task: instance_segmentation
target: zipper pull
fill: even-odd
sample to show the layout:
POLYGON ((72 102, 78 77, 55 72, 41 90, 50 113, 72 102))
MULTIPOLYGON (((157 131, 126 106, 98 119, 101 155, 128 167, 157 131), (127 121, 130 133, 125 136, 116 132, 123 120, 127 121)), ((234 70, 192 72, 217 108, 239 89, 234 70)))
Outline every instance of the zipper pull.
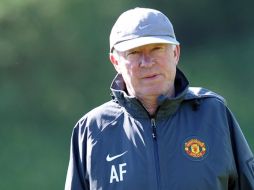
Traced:
POLYGON ((155 141, 157 137, 156 129, 156 125, 155 120, 153 117, 151 120, 152 132, 152 136, 155 141))

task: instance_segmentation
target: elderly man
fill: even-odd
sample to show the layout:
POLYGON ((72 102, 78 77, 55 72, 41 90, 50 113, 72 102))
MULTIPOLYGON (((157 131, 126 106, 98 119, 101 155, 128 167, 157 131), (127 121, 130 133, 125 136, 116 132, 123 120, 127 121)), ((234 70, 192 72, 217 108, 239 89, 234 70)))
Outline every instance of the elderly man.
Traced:
POLYGON ((72 136, 70 159, 66 181, 65 190, 179 190, 241 190, 249 190, 254 189, 254 162, 253 155, 235 118, 227 107, 222 97, 206 89, 189 87, 187 79, 177 67, 180 54, 180 46, 175 36, 172 24, 164 14, 157 10, 144 8, 136 8, 124 12, 115 23, 110 34, 110 60, 118 73, 111 86, 113 99, 89 112, 80 119, 74 128, 72 136))

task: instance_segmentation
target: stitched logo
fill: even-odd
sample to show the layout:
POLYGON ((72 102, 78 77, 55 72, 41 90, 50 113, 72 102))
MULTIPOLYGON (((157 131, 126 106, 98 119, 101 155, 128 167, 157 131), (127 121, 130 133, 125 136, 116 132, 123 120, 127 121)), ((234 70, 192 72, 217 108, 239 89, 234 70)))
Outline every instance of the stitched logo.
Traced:
POLYGON ((206 143, 202 141, 199 138, 195 137, 191 137, 193 138, 189 138, 184 141, 184 149, 185 155, 192 160, 197 161, 203 160, 207 155, 208 153, 208 148, 206 143))
POLYGON ((129 151, 126 151, 122 153, 114 156, 110 156, 109 153, 106 158, 106 161, 110 162, 122 156, 128 152, 129 151))
POLYGON ((148 25, 141 26, 137 27, 141 30, 142 30, 150 26, 150 24, 146 24, 148 25))

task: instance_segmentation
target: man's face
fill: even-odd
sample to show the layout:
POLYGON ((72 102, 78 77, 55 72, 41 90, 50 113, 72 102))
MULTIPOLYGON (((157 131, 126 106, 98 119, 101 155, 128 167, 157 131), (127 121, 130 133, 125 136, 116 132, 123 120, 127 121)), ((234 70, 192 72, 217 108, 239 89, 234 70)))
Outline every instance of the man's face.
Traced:
POLYGON ((149 44, 122 52, 118 52, 118 54, 111 54, 110 59, 118 73, 122 74, 124 80, 129 94, 138 98, 151 97, 157 97, 160 95, 173 95, 174 91, 174 82, 176 71, 176 66, 178 62, 180 53, 180 48, 181 47, 167 44, 149 44))

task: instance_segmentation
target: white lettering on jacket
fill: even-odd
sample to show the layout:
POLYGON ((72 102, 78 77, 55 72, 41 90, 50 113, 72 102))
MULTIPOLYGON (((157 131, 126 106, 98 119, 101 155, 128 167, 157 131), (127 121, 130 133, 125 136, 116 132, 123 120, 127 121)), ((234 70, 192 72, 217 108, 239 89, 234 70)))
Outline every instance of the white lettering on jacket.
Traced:
POLYGON ((125 163, 121 163, 123 164, 119 164, 117 168, 115 165, 112 165, 111 167, 110 182, 111 183, 115 182, 113 181, 118 182, 123 181, 123 175, 128 172, 123 168, 126 167, 127 164, 125 163))

